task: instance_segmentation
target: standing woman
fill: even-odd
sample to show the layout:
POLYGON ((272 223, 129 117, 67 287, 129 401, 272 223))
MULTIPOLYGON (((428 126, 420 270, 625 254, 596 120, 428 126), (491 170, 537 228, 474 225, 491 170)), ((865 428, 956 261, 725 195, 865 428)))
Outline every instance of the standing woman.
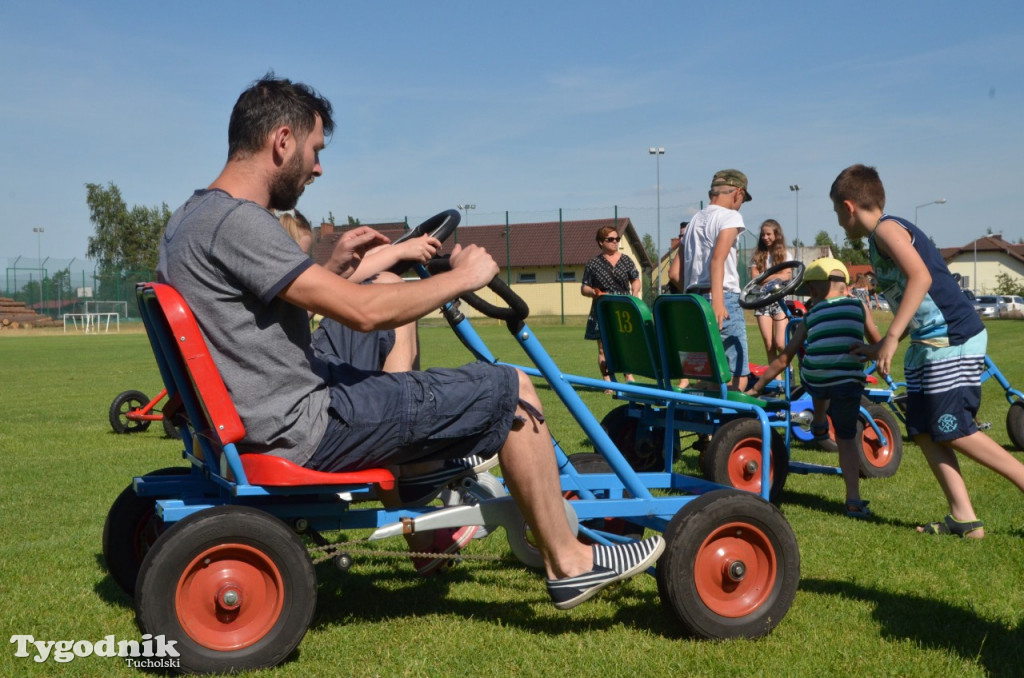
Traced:
MULTIPOLYGON (((585 339, 600 340, 600 335, 596 312, 596 299, 603 294, 631 294, 639 298, 641 290, 641 284, 637 267, 629 256, 621 253, 619 249, 620 235, 614 227, 606 226, 597 230, 596 237, 601 253, 589 261, 584 270, 580 294, 594 299, 586 326, 585 339)), ((598 340, 598 357, 600 371, 604 380, 610 381, 608 369, 602 343, 598 340)), ((627 381, 633 381, 632 375, 626 374, 627 381)))
MULTIPOLYGON (((784 235, 780 225, 775 219, 767 219, 762 223, 757 247, 750 262, 750 272, 752 279, 775 265, 792 260, 792 254, 786 247, 784 235)), ((786 327, 789 320, 778 301, 756 310, 755 316, 765 347, 769 364, 784 350, 786 343, 786 327)), ((792 269, 787 269, 770 277, 769 279, 790 280, 792 276, 792 269)))

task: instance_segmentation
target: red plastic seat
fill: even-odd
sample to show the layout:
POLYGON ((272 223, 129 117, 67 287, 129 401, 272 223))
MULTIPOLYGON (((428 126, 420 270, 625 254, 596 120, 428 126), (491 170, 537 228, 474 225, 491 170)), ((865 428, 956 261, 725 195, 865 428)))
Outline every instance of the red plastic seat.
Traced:
MULTIPOLYGON (((161 355, 165 366, 176 366, 181 369, 161 369, 171 400, 181 397, 185 406, 178 416, 188 417, 189 411, 199 421, 189 421, 193 429, 225 453, 244 437, 245 431, 230 394, 222 379, 195 318, 182 296, 167 283, 146 283, 138 285, 139 306, 147 309, 143 317, 159 364, 161 355), (163 323, 156 322, 149 311, 162 315, 163 323)), ((346 473, 328 473, 307 469, 282 458, 267 454, 238 454, 249 484, 282 487, 377 484, 383 489, 394 488, 394 476, 390 471, 378 468, 346 473)), ((197 459, 203 459, 203 452, 198 447, 192 451, 197 459)))
POLYGON ((249 484, 274 487, 288 487, 318 485, 361 485, 370 483, 379 485, 384 491, 394 488, 394 476, 388 469, 374 468, 351 472, 323 472, 305 468, 286 459, 268 454, 241 454, 240 459, 249 484))

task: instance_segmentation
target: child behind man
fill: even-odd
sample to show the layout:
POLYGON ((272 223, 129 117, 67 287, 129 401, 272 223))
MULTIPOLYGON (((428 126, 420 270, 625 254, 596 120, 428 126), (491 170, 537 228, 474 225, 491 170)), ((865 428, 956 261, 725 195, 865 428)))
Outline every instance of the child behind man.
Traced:
POLYGON ((875 168, 855 164, 842 171, 831 186, 830 195, 838 221, 850 239, 868 237, 869 252, 879 285, 895 314, 884 338, 857 351, 876 359, 880 374, 888 374, 901 337, 909 332, 911 341, 904 357, 904 373, 907 383, 907 432, 921 448, 948 501, 951 512, 941 520, 917 527, 920 532, 978 538, 984 537, 983 523, 975 515, 955 452, 959 452, 1004 476, 1024 492, 1024 465, 977 427, 975 420, 981 397, 981 378, 987 346, 986 328, 958 286, 936 247, 917 226, 904 219, 885 214, 885 190, 875 168))
POLYGON ((830 442, 827 414, 832 419, 846 492, 845 511, 848 517, 866 518, 872 515, 867 502, 861 499, 859 488, 859 463, 863 434, 858 421, 865 380, 862 358, 851 353, 853 346, 861 344, 866 336, 873 341, 878 340, 878 333, 863 302, 848 295, 849 274, 843 263, 828 256, 811 262, 804 273, 803 284, 810 296, 810 309, 802 322, 796 323, 790 339, 782 353, 770 363, 748 394, 757 395, 779 374, 787 367, 800 349, 806 349, 801 362, 801 381, 813 400, 814 417, 811 431, 819 443, 830 442))

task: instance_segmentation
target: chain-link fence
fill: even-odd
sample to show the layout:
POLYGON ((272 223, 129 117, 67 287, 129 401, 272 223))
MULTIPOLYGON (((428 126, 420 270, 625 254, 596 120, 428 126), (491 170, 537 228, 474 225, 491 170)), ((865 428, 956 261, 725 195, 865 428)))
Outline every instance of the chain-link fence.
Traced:
MULTIPOLYGON (((37 313, 58 319, 65 313, 116 312, 131 319, 138 315, 134 294, 135 283, 155 280, 155 272, 147 270, 100 271, 93 261, 82 259, 35 258, 20 256, 8 259, 5 275, 3 296, 23 303, 37 313)), ((615 206, 540 210, 485 210, 469 204, 457 205, 462 217, 461 229, 479 226, 505 226, 506 242, 502 248, 504 258, 528 245, 521 240, 527 236, 515 226, 522 224, 580 221, 607 219, 630 220, 641 238, 647 234, 662 255, 668 253, 681 221, 687 221, 703 205, 699 200, 689 205, 634 207, 615 206)), ((739 273, 744 284, 748 277, 747 263, 757 239, 756 229, 748 229, 739 240, 739 273)), ((415 226, 433 214, 418 215, 379 217, 359 217, 360 222, 367 225, 405 223, 415 226)), ((510 284, 516 284, 509 260, 497 261, 510 284)), ((656 267, 648 284, 657 287, 656 267)), ((578 280, 563 280, 578 285, 578 280)), ((575 287, 570 293, 577 294, 575 287)))
POLYGON ((116 312, 123 318, 133 318, 138 316, 134 293, 135 283, 155 280, 155 271, 119 271, 105 274, 94 268, 88 268, 88 260, 16 257, 9 260, 5 272, 3 297, 23 303, 34 312, 56 319, 67 313, 116 312))

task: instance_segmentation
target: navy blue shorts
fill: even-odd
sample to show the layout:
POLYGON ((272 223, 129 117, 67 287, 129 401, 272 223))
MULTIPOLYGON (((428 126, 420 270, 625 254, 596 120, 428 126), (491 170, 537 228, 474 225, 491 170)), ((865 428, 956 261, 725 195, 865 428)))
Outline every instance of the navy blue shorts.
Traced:
POLYGON ((856 436, 864 385, 859 382, 847 382, 825 387, 812 387, 805 384, 806 391, 815 399, 827 399, 829 403, 827 412, 831 419, 837 440, 853 440, 856 436))
POLYGON ((331 369, 329 419, 326 432, 306 467, 327 472, 356 470, 472 455, 490 456, 502 448, 514 422, 519 395, 518 375, 514 368, 477 361, 458 368, 434 368, 424 371, 393 373, 359 370, 350 365, 336 364, 331 369))
POLYGON ((378 370, 382 368, 395 343, 395 330, 382 330, 366 332, 355 331, 340 323, 329 318, 324 318, 312 335, 312 346, 316 356, 331 364, 343 363, 369 370, 378 370))
POLYGON ((908 348, 904 358, 904 370, 907 383, 907 431, 910 436, 928 435, 937 442, 959 439, 979 431, 975 422, 981 399, 981 375, 986 368, 987 332, 983 331, 960 346, 933 347, 927 344, 915 342, 908 348))

